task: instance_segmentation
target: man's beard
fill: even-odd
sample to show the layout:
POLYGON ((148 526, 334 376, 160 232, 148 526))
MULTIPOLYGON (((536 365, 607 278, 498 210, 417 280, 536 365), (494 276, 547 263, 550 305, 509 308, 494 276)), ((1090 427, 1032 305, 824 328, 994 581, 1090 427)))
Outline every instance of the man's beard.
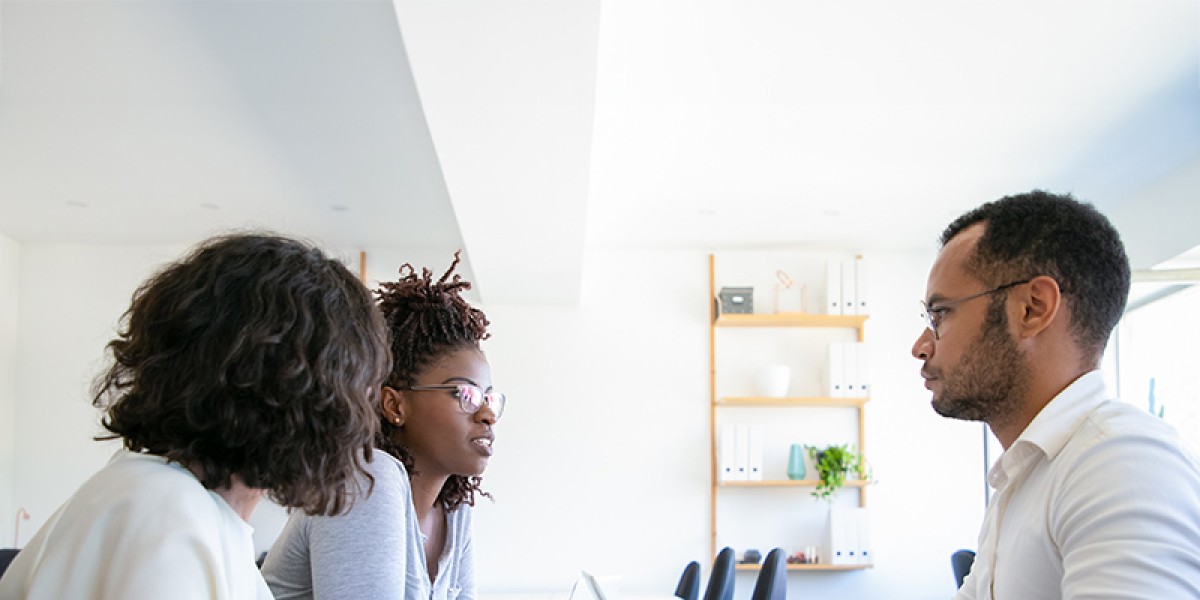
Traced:
POLYGON ((941 380, 941 393, 931 402, 935 411, 942 416, 956 419, 987 422, 991 424, 1002 422, 1016 414, 1021 400, 1028 388, 1029 367, 1027 359, 1008 332, 1007 319, 1003 303, 989 305, 983 329, 979 336, 964 352, 960 363, 950 373, 926 370, 928 374, 941 380))

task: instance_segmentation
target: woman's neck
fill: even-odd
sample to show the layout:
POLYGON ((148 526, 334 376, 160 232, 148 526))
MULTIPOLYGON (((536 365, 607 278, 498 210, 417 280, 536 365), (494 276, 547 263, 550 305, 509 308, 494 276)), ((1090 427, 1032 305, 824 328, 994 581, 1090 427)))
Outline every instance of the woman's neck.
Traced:
POLYGON ((422 475, 416 475, 410 478, 413 497, 413 502, 419 522, 424 523, 437 504, 438 498, 448 477, 429 477, 422 475))
MULTIPOLYGON (((225 500, 242 519, 248 522, 253 511, 266 490, 259 488, 252 488, 246 485, 237 474, 231 476, 231 481, 230 485, 212 489, 212 491, 225 500)), ((184 464, 190 471, 200 479, 199 468, 192 465, 184 464)))

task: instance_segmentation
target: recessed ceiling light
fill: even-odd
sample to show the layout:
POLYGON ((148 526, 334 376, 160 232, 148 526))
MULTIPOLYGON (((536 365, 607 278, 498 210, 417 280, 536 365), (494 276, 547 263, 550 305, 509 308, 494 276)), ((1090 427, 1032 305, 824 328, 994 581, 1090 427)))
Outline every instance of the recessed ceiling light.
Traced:
POLYGON ((717 215, 717 210, 710 208, 702 208, 697 210, 697 215, 707 217, 712 217, 717 215))
POLYGON ((836 209, 826 209, 822 211, 822 216, 831 217, 837 217, 841 216, 841 211, 836 209))
POLYGON ((338 212, 349 212, 349 207, 345 205, 333 205, 331 207, 333 211, 338 212))
POLYGON ((214 203, 206 203, 208 202, 199 204, 201 207, 210 210, 219 210, 220 206, 214 203))
POLYGON ((77 200, 69 200, 65 202, 67 205, 79 208, 85 208, 90 205, 85 202, 77 200))

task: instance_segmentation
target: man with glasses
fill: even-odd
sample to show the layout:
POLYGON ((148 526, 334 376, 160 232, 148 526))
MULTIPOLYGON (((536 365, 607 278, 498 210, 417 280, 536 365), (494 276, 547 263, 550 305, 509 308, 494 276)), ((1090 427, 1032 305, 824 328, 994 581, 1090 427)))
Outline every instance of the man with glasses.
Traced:
POLYGON ((1068 197, 1037 191, 984 204, 951 222, 941 237, 942 248, 930 272, 922 307, 927 326, 912 347, 935 411, 946 417, 986 422, 1005 450, 988 477, 994 492, 983 523, 976 560, 956 599, 1036 600, 1046 598, 1200 598, 1200 462, 1181 445, 1177 432, 1162 420, 1107 394, 1098 366, 1111 331, 1121 316, 1130 287, 1130 268, 1120 237, 1109 221, 1091 206, 1068 197))

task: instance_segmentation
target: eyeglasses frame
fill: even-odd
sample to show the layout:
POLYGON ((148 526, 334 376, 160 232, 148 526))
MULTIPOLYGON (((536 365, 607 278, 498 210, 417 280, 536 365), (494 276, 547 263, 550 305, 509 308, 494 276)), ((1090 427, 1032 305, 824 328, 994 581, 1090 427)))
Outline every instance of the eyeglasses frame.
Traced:
POLYGON ((991 295, 1032 281, 1036 277, 1018 281, 1007 283, 988 290, 951 300, 937 302, 936 304, 929 303, 923 300, 919 301, 922 308, 922 316, 928 329, 932 332, 934 340, 940 340, 940 335, 937 328, 941 318, 934 319, 933 314, 942 311, 954 305, 960 304, 978 298, 991 295))
POLYGON ((401 389, 413 391, 457 391, 463 387, 470 387, 479 390, 483 401, 476 410, 470 410, 465 397, 460 395, 458 399, 460 408, 464 413, 473 415, 485 406, 492 410, 494 420, 498 421, 503 413, 507 400, 505 394, 493 391, 487 391, 475 384, 461 383, 457 384, 417 385, 409 386, 401 389), (496 397, 500 398, 498 407, 494 401, 496 397))

